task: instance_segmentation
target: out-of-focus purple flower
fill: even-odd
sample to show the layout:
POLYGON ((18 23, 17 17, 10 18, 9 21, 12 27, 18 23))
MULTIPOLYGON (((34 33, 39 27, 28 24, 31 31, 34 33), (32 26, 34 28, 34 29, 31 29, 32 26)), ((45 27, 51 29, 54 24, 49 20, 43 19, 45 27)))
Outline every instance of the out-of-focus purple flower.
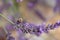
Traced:
POLYGON ((4 5, 4 9, 8 9, 11 5, 9 2, 8 4, 4 5))
POLYGON ((57 5, 60 6, 60 0, 56 0, 57 5))
POLYGON ((48 33, 48 32, 47 28, 43 28, 45 29, 42 29, 44 33, 48 33))
POLYGON ((15 40, 15 38, 11 36, 10 36, 6 39, 9 40, 15 40))
POLYGON ((36 25, 29 23, 27 23, 27 22, 23 25, 27 28, 32 28, 36 25))
POLYGON ((15 30, 13 25, 8 23, 8 25, 7 23, 5 27, 8 32, 15 30))
POLYGON ((21 37, 17 40, 28 40, 26 38, 22 37, 21 37))
POLYGON ((42 13, 37 10, 35 10, 35 14, 41 19, 44 21, 46 21, 45 17, 42 15, 42 13))
POLYGON ((37 27, 35 25, 30 23, 26 23, 26 26, 25 27, 27 31, 31 34, 34 34, 33 29, 37 27))
POLYGON ((42 33, 48 33, 48 29, 49 30, 47 26, 46 28, 46 23, 42 23, 40 26, 40 29, 42 33))
POLYGON ((42 34, 41 33, 40 26, 37 26, 33 24, 29 23, 26 22, 26 23, 21 24, 24 26, 21 27, 20 25, 20 29, 21 29, 23 33, 28 33, 38 35, 42 34))
POLYGON ((53 10, 55 11, 53 12, 60 12, 60 6, 55 6, 53 10))
POLYGON ((37 1, 38 0, 30 0, 27 5, 29 7, 27 8, 32 8, 36 5, 37 1))
POLYGON ((27 4, 29 8, 33 8, 34 6, 34 4, 30 2, 27 4))
POLYGON ((3 7, 0 7, 0 14, 3 10, 3 7))
POLYGON ((40 26, 36 26, 34 29, 33 27, 33 31, 35 35, 40 36, 42 32, 40 29, 40 26))
POLYGON ((13 0, 9 0, 8 3, 9 4, 12 6, 13 6, 13 0))
POLYGON ((34 34, 37 36, 38 36, 42 33, 40 29, 40 26, 31 25, 33 26, 27 28, 25 29, 29 32, 27 33, 34 34))
POLYGON ((48 26, 50 30, 53 30, 55 28, 53 24, 49 26, 48 26))
POLYGON ((1 8, 0 6, 0 13, 5 9, 7 9, 12 5, 8 4, 4 4, 1 8))
POLYGON ((42 32, 47 33, 48 33, 48 31, 47 27, 43 27, 41 28, 42 32))
POLYGON ((13 22, 15 22, 15 20, 14 16, 8 14, 7 17, 7 18, 13 22))
POLYGON ((60 0, 56 0, 56 6, 54 8, 54 12, 59 11, 60 11, 60 0))
POLYGON ((60 26, 60 22, 59 21, 55 23, 54 26, 56 28, 58 28, 60 26))
POLYGON ((50 27, 53 25, 49 24, 46 26, 47 31, 48 30, 50 30, 50 27))
POLYGON ((26 40, 24 36, 24 34, 21 29, 18 29, 17 31, 18 35, 18 39, 16 40, 26 40))
POLYGON ((16 2, 19 2, 17 3, 24 1, 22 0, 16 0, 16 2))
POLYGON ((54 10, 55 13, 59 8, 58 7, 58 6, 55 6, 53 10, 54 10))
POLYGON ((51 24, 51 26, 49 23, 45 29, 47 28, 47 30, 52 30, 59 27, 60 26, 60 22, 56 22, 55 24, 51 24))

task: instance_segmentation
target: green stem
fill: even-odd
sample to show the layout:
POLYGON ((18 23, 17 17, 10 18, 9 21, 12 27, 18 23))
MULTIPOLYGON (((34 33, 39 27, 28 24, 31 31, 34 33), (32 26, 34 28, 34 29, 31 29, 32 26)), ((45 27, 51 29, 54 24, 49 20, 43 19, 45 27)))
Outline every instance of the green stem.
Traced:
POLYGON ((4 15, 0 14, 0 16, 1 16, 5 19, 12 24, 15 24, 4 15))

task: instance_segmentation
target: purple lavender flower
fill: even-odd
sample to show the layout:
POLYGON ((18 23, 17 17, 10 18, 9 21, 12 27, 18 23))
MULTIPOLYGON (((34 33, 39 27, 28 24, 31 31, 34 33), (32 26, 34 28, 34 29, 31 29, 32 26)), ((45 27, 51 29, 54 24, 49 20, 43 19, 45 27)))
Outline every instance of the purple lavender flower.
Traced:
POLYGON ((39 26, 34 26, 31 28, 27 28, 26 30, 31 34, 36 34, 34 35, 38 36, 42 33, 39 26))
POLYGON ((39 29, 41 29, 41 26, 37 26, 33 24, 29 23, 25 23, 24 25, 24 29, 21 29, 28 33, 37 35, 38 37, 42 32, 43 31, 39 29))
POLYGON ((41 28, 42 32, 47 33, 48 33, 48 31, 47 27, 43 27, 41 28))
POLYGON ((8 24, 5 26, 7 31, 9 32, 15 30, 13 25, 12 24, 8 24))
POLYGON ((13 16, 9 14, 7 16, 8 19, 15 23, 15 19, 14 16, 13 16))
POLYGON ((9 3, 4 5, 4 9, 7 9, 12 5, 9 3))
POLYGON ((1 6, 0 9, 0 14, 2 12, 3 8, 1 6))
POLYGON ((38 26, 33 25, 35 24, 28 23, 24 23, 22 27, 22 28, 20 28, 23 33, 27 33, 39 35, 41 34, 41 32, 38 26), (23 27, 23 26, 24 26, 25 27, 23 27))
POLYGON ((26 38, 22 37, 21 37, 17 40, 28 40, 26 38))
POLYGON ((34 6, 34 4, 30 2, 27 4, 29 8, 33 8, 34 6))
POLYGON ((51 24, 46 25, 48 26, 44 28, 46 29, 44 30, 48 30, 46 31, 51 30, 52 30, 59 27, 60 26, 60 22, 58 22, 54 24, 49 25, 51 24))
POLYGON ((33 33, 34 31, 35 35, 40 36, 42 32, 43 31, 41 31, 39 26, 36 26, 35 29, 33 27, 33 33))
POLYGON ((57 6, 55 6, 53 9, 54 13, 55 12, 60 8, 57 6))
POLYGON ((27 5, 28 5, 29 8, 32 8, 36 5, 37 1, 38 0, 30 0, 27 5))
POLYGON ((58 10, 59 12, 60 10, 60 0, 56 0, 56 6, 54 8, 54 12, 58 10))
POLYGON ((54 25, 55 28, 58 28, 60 26, 60 22, 56 22, 54 25))
POLYGON ((60 6, 60 0, 56 0, 57 5, 60 6))
POLYGON ((49 27, 49 30, 51 30, 55 28, 53 24, 47 27, 49 27))
POLYGON ((43 29, 44 34, 45 33, 48 33, 48 31, 47 27, 43 29))
POLYGON ((46 28, 46 23, 42 23, 40 26, 40 29, 42 33, 45 32, 43 33, 48 33, 49 29, 48 25, 46 28))
POLYGON ((29 33, 27 32, 31 33, 31 31, 34 26, 33 24, 26 23, 22 25, 25 27, 22 27, 23 32, 26 33, 24 32, 29 33))
POLYGON ((12 5, 8 4, 4 4, 1 8, 0 6, 0 13, 5 9, 7 9, 12 5))
POLYGON ((15 38, 11 36, 10 36, 6 39, 9 40, 15 40, 15 38))
POLYGON ((17 32, 19 36, 18 35, 18 40, 26 40, 26 37, 25 39, 24 34, 21 29, 18 29, 17 32))
POLYGON ((23 25, 27 28, 31 28, 35 27, 35 25, 30 23, 26 23, 23 25))
POLYGON ((35 14, 44 21, 46 21, 45 17, 42 15, 42 13, 37 10, 35 10, 35 14))

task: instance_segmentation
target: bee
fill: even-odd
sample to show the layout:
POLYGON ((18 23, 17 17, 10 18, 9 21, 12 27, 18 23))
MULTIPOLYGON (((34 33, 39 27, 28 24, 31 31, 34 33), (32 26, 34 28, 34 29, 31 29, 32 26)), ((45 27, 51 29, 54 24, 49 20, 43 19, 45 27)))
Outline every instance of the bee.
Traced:
POLYGON ((24 19, 20 18, 17 20, 17 24, 19 24, 23 22, 23 20, 24 19))

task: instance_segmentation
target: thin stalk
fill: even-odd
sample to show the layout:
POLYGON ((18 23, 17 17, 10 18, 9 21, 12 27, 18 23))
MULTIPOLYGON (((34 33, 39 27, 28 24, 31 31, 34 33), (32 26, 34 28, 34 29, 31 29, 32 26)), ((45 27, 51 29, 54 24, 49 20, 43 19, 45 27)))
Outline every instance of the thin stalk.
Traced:
POLYGON ((0 16, 1 16, 5 19, 12 24, 16 24, 14 23, 10 20, 4 15, 0 14, 0 16))

